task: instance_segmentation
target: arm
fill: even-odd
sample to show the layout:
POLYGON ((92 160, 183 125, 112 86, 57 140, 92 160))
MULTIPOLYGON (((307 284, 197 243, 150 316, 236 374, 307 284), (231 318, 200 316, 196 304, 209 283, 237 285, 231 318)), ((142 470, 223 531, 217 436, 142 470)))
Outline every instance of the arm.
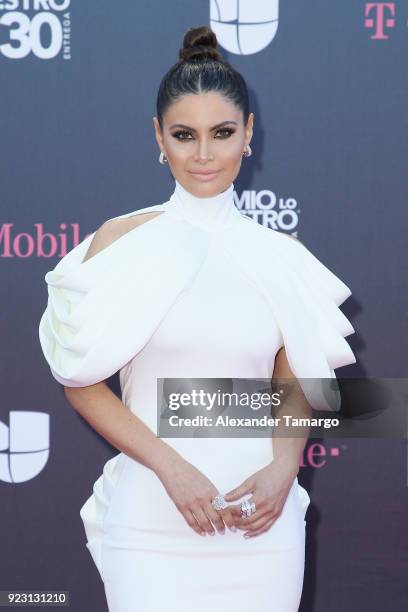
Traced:
MULTIPOLYGON (((109 388, 104 380, 100 382, 86 387, 64 387, 65 396, 72 407, 101 435, 111 444, 129 456, 157 473, 164 464, 168 466, 173 460, 180 459, 178 453, 154 434, 137 416, 133 414, 109 388)), ((83 261, 88 260, 135 226, 135 220, 130 221, 126 219, 115 219, 105 222, 96 232, 94 236, 83 261)), ((145 220, 151 219, 151 214, 145 214, 135 219, 137 224, 143 223, 141 217, 145 220)))
POLYGON ((158 473, 164 465, 168 466, 175 460, 180 460, 180 455, 166 443, 155 435, 150 428, 145 425, 143 421, 133 414, 107 386, 106 381, 103 381, 87 387, 64 387, 65 395, 70 404, 91 426, 111 444, 132 458, 158 473))
MULTIPOLYGON (((211 501, 218 491, 213 482, 172 447, 164 442, 111 391, 104 380, 128 361, 132 354, 132 343, 128 341, 126 356, 111 360, 108 367, 100 368, 99 353, 92 341, 98 342, 99 324, 107 323, 104 316, 92 327, 92 316, 97 317, 101 299, 112 300, 112 309, 117 317, 121 314, 122 300, 126 299, 126 291, 121 292, 122 284, 116 285, 120 298, 115 301, 112 284, 103 282, 103 270, 95 266, 96 288, 84 317, 83 326, 73 325, 73 332, 69 331, 70 315, 61 323, 62 329, 54 344, 50 342, 48 347, 51 352, 56 347, 68 351, 75 346, 76 333, 88 323, 91 327, 87 345, 81 355, 84 361, 88 355, 87 348, 92 355, 86 364, 89 370, 81 368, 81 360, 77 360, 75 369, 68 367, 71 363, 67 355, 58 353, 57 357, 67 356, 66 369, 60 368, 61 373, 54 372, 62 382, 67 400, 78 413, 104 438, 126 455, 153 471, 189 526, 200 535, 214 531, 214 525, 220 532, 227 526, 233 530, 233 519, 230 511, 221 517, 211 505, 211 501), (70 337, 67 344, 64 332, 70 337), (68 328, 63 328, 64 321, 68 328)), ((58 320, 58 312, 54 309, 62 306, 59 312, 76 314, 76 306, 81 304, 81 288, 87 295, 92 288, 92 266, 81 266, 82 263, 96 256, 124 234, 134 229, 142 220, 148 220, 160 213, 154 212, 106 221, 94 234, 85 248, 74 254, 73 265, 76 263, 77 283, 61 305, 56 298, 65 296, 51 295, 55 299, 52 313, 58 320)), ((102 350, 109 350, 109 344, 122 342, 123 337, 116 330, 121 326, 112 326, 110 335, 97 345, 103 359, 102 350)), ((72 272, 61 265, 53 276, 53 291, 64 283, 59 284, 62 271, 72 272)), ((43 340, 47 339, 45 333, 52 331, 44 326, 43 340)), ((144 290, 142 276, 140 275, 140 292, 144 290)), ((109 257, 104 257, 105 265, 110 266, 109 257)), ((59 361, 48 358, 50 366, 59 361)), ((126 257, 126 250, 122 249, 120 257, 126 257)), ((111 266, 119 262, 114 257, 111 266)), ((69 277, 64 284, 69 288, 69 277)), ((119 343, 116 353, 122 348, 119 343)))
MULTIPOLYGON (((278 352, 275 358, 275 365, 272 380, 281 378, 294 383, 292 391, 287 401, 275 408, 273 416, 277 418, 284 414, 297 418, 309 418, 312 414, 312 409, 310 405, 307 401, 298 383, 296 386, 296 379, 289 365, 284 346, 278 352)), ((293 438, 277 436, 275 433, 285 434, 286 427, 284 421, 281 419, 276 427, 273 428, 273 442, 274 456, 273 463, 282 465, 286 467, 291 465, 296 477, 299 470, 300 458, 306 444, 310 431, 310 427, 296 428, 301 435, 293 438)), ((286 435, 290 433, 289 429, 286 435)))

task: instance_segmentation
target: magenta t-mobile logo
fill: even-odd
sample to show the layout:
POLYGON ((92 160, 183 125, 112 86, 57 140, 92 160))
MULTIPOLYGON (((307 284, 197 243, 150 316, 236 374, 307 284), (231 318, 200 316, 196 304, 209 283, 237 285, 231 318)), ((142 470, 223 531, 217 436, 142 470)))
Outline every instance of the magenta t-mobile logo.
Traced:
POLYGON ((51 258, 58 254, 62 258, 69 251, 80 243, 79 228, 79 224, 75 223, 67 224, 62 222, 59 226, 60 232, 58 233, 44 231, 44 227, 42 223, 34 223, 35 230, 30 232, 15 232, 14 223, 4 223, 0 225, 0 258, 29 258, 33 256, 47 258, 51 258))
POLYGON ((384 28, 391 28, 395 27, 395 3, 383 2, 367 2, 365 6, 365 28, 374 28, 376 32, 369 38, 376 39, 386 39, 390 37, 384 33, 384 28))
POLYGON ((305 447, 300 464, 301 467, 321 468, 326 466, 329 457, 334 457, 338 458, 340 456, 340 452, 346 450, 347 446, 343 444, 336 446, 328 447, 324 444, 319 442, 309 444, 305 447))

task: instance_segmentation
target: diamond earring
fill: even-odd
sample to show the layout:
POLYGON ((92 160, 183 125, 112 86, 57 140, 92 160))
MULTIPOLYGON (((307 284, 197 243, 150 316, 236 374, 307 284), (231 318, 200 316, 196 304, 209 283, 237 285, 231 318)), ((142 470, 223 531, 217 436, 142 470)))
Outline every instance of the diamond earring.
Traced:
POLYGON ((168 162, 167 157, 162 153, 164 152, 161 152, 159 158, 159 160, 160 164, 164 164, 163 165, 168 162))
POLYGON ((252 151, 250 145, 248 144, 245 149, 243 155, 243 156, 248 157, 252 155, 252 151))

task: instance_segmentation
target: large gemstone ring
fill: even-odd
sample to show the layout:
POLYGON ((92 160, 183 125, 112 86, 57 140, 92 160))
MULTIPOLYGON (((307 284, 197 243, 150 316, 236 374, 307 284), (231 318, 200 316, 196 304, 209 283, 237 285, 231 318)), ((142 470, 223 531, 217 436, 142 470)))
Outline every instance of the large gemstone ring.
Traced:
POLYGON ((240 506, 241 510, 241 517, 245 517, 246 518, 248 517, 256 511, 256 507, 255 502, 251 502, 251 503, 247 500, 246 500, 242 502, 240 506))
POLYGON ((217 494, 212 501, 212 505, 215 510, 221 510, 227 507, 228 505, 224 498, 221 494, 217 494))

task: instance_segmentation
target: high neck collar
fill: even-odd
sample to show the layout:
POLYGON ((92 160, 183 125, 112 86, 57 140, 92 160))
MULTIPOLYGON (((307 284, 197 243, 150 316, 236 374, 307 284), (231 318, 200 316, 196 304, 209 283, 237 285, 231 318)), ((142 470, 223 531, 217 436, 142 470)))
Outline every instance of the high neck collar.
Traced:
POLYGON ((236 217, 242 215, 235 206, 233 197, 234 187, 233 183, 224 191, 214 196, 201 198, 194 195, 188 191, 175 179, 175 189, 170 199, 170 208, 177 216, 193 225, 208 230, 215 230, 223 228, 233 223, 236 217))

